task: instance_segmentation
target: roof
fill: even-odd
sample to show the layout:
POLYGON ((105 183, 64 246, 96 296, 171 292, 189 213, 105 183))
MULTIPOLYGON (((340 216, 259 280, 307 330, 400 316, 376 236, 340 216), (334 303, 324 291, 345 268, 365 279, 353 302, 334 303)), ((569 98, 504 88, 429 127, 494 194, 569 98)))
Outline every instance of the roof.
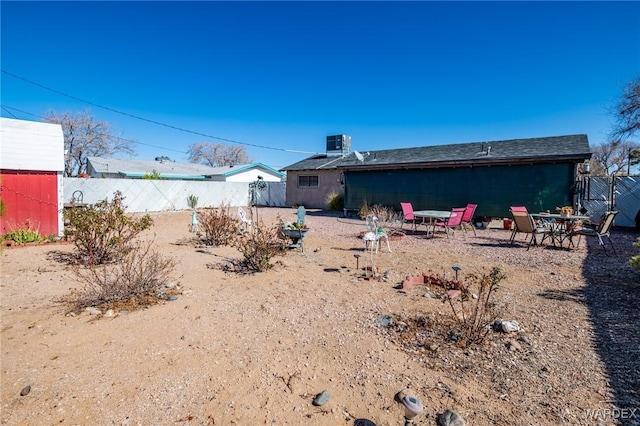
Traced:
POLYGON ((196 176, 213 175, 217 169, 202 164, 164 161, 163 162, 150 160, 124 159, 89 157, 88 160, 96 173, 118 173, 130 176, 134 176, 138 174, 147 174, 156 171, 163 177, 172 175, 189 176, 196 176))
POLYGON ((0 117, 0 169, 58 172, 64 171, 64 140, 62 128, 59 124, 46 123, 0 117))
POLYGON ((353 152, 342 156, 320 154, 310 157, 283 168, 280 170, 287 171, 303 170, 356 169, 435 167, 456 166, 464 165, 469 166, 495 164, 512 164, 528 162, 557 161, 570 161, 581 162, 591 157, 587 134, 574 135, 466 143, 371 151, 363 154, 362 162, 353 152))
POLYGON ((262 169, 269 172, 274 175, 283 177, 287 174, 281 172, 276 169, 262 163, 258 162, 244 165, 228 166, 223 167, 215 168, 216 172, 215 174, 218 175, 229 176, 237 174, 253 169, 257 168, 262 169))

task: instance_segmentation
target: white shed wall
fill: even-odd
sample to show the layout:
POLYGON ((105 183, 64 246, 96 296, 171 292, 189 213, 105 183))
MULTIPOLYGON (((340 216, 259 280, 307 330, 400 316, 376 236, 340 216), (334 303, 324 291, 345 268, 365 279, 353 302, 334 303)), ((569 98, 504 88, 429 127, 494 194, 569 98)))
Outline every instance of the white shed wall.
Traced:
POLYGON ((64 172, 64 139, 62 129, 60 125, 0 117, 0 168, 10 170, 53 171, 64 172))

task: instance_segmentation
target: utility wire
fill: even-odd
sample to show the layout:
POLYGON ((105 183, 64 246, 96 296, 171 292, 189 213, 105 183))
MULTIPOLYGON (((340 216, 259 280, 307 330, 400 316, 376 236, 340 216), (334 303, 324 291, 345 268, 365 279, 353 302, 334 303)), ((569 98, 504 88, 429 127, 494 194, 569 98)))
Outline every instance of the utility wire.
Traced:
POLYGON ((258 148, 274 150, 293 153, 310 154, 319 154, 316 152, 311 152, 285 149, 281 148, 277 148, 261 145, 237 141, 206 134, 171 125, 131 114, 98 104, 63 92, 46 86, 15 74, 1 68, 2 73, 41 88, 77 101, 85 103, 105 110, 147 122, 168 128, 196 135, 231 143, 249 146, 258 148))
MULTIPOLYGON (((148 146, 153 148, 165 150, 179 153, 184 154, 190 154, 187 152, 170 148, 163 147, 151 144, 140 142, 136 140, 118 137, 114 136, 116 139, 127 142, 140 145, 148 146)), ((23 113, 40 119, 46 122, 46 118, 23 110, 13 107, 6 105, 2 105, 2 107, 6 112, 10 114, 17 119, 15 115, 9 111, 9 109, 23 113)))

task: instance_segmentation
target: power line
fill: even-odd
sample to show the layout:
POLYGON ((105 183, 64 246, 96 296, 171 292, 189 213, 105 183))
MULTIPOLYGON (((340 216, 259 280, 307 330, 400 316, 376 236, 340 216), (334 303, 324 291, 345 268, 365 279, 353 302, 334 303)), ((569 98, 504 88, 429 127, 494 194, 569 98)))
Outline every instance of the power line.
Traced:
MULTIPOLYGON (((118 137, 115 137, 116 139, 127 142, 135 144, 142 145, 158 149, 175 152, 183 154, 188 154, 188 152, 183 151, 170 148, 163 147, 151 144, 140 142, 136 140, 118 137)), ((1 106, 6 112, 10 114, 17 119, 17 117, 8 110, 12 110, 38 118, 46 122, 46 118, 39 115, 35 114, 13 107, 9 106, 5 104, 1 106)))
POLYGON ((261 145, 237 141, 231 139, 223 138, 194 131, 160 122, 124 112, 89 101, 43 85, 5 70, 1 69, 2 73, 41 88, 77 101, 85 103, 105 110, 143 121, 168 128, 196 135, 231 143, 249 146, 257 148, 267 149, 293 153, 310 154, 317 154, 317 152, 311 152, 285 149, 281 148, 277 148, 261 145))

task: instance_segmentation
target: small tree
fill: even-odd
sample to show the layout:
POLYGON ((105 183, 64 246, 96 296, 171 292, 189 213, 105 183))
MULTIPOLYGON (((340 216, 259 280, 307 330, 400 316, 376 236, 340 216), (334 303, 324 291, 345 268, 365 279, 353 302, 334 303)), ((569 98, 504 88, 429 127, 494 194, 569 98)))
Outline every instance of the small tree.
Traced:
POLYGON ((244 146, 230 146, 220 143, 215 143, 195 143, 190 145, 188 149, 189 159, 190 162, 204 164, 213 167, 233 166, 241 164, 245 164, 251 161, 244 146))
POLYGON ((154 222, 148 214, 138 219, 129 216, 125 213, 124 198, 120 191, 116 191, 111 202, 104 200, 97 203, 91 208, 77 208, 73 207, 64 211, 64 216, 73 232, 74 242, 80 258, 87 264, 102 264, 120 260, 128 250, 133 239, 141 232, 151 227, 154 222))
POLYGON ((64 176, 75 176, 86 172, 87 158, 91 156, 106 157, 119 153, 136 154, 131 144, 135 141, 123 139, 115 135, 110 125, 106 122, 96 120, 88 111, 73 114, 69 112, 61 112, 49 111, 45 117, 45 122, 60 124, 63 131, 65 156, 64 161, 64 176))

